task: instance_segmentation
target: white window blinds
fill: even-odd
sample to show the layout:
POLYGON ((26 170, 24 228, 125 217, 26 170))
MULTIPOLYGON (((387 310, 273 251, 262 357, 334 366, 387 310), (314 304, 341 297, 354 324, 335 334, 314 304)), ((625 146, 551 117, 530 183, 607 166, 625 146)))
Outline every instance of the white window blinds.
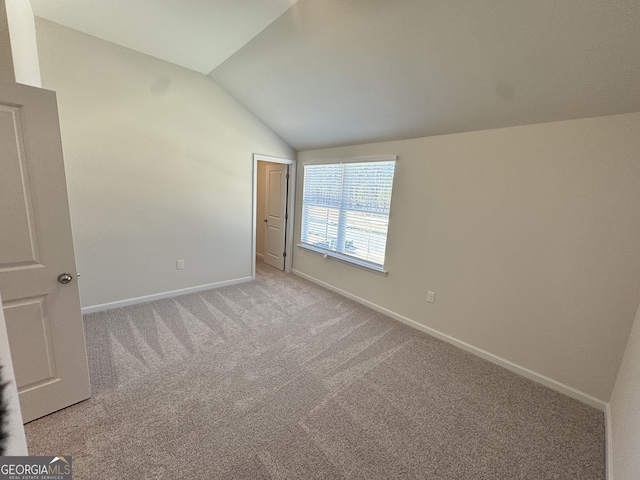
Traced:
POLYGON ((361 260, 382 267, 384 263, 392 188, 395 166, 395 161, 376 161, 338 164, 304 165, 304 174, 301 242, 305 244, 361 260))

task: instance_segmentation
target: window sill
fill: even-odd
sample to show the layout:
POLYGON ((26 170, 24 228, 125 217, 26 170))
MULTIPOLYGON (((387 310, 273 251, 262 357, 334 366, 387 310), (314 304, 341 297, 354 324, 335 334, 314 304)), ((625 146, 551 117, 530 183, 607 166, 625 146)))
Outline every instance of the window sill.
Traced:
POLYGON ((330 257, 337 260, 366 270, 380 275, 387 276, 388 272, 383 267, 346 255, 311 245, 299 243, 296 246, 302 249, 307 250, 322 255, 326 257, 330 257))

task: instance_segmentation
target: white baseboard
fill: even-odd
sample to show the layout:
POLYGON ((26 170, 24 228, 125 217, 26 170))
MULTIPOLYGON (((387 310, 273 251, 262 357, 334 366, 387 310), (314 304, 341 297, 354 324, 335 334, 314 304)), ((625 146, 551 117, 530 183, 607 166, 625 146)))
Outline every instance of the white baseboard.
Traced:
POLYGON ((613 436, 612 423, 611 410, 610 403, 607 403, 604 411, 605 415, 605 427, 606 449, 606 476, 607 480, 614 480, 613 461, 613 436))
POLYGON ((260 253, 256 252, 256 256, 261 259, 264 259, 264 255, 260 253))
POLYGON ((215 289, 241 283, 244 283, 253 280, 250 276, 193 287, 143 296, 112 302, 81 308, 82 314, 85 314, 133 305, 187 294, 194 293, 206 290, 215 289))
POLYGON ((593 407, 606 413, 607 403, 590 395, 507 360, 485 351, 472 345, 417 322, 348 292, 294 269, 293 273, 323 287, 340 294, 370 308, 423 332, 460 348, 466 351, 534 381, 593 407))

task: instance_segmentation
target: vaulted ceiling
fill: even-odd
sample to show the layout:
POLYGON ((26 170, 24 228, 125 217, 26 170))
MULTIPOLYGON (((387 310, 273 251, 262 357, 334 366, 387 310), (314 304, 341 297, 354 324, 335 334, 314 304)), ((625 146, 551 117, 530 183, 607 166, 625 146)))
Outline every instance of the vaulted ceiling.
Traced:
POLYGON ((31 0, 37 15, 209 75, 297 150, 442 134, 628 112, 640 110, 640 0, 298 0, 210 0, 171 1, 167 0, 31 0), (218 43, 226 45, 224 52, 217 50, 218 43))
POLYGON ((30 0, 35 15, 111 42, 202 73, 207 74, 243 46, 288 9, 296 0, 30 0))

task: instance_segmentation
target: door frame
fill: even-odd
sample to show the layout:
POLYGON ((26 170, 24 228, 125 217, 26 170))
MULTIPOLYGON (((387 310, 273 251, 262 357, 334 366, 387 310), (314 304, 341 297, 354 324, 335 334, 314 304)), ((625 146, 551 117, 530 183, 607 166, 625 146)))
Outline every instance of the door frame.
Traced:
POLYGON ((273 163, 285 164, 289 166, 289 178, 287 182, 287 213, 288 217, 286 222, 285 243, 286 245, 285 272, 290 273, 293 267, 293 255, 295 207, 296 164, 296 160, 269 156, 260 154, 253 154, 253 187, 252 228, 251 226, 252 236, 251 259, 252 265, 252 279, 256 279, 256 237, 257 205, 258 201, 257 197, 258 179, 258 162, 261 161, 273 163))

